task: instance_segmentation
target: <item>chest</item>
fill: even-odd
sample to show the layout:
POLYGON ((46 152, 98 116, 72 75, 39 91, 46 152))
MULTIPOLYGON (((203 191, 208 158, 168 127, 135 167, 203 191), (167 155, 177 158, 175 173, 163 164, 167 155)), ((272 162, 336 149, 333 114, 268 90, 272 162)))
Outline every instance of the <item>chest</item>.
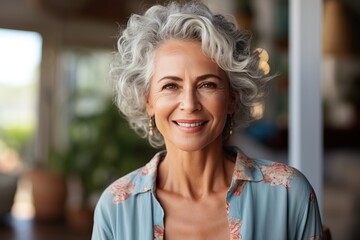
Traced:
POLYGON ((202 239, 214 240, 223 239, 229 239, 229 226, 228 217, 226 211, 225 199, 215 198, 205 200, 197 202, 180 199, 175 198, 171 199, 159 197, 165 213, 165 240, 180 239, 187 239, 191 240, 202 239))

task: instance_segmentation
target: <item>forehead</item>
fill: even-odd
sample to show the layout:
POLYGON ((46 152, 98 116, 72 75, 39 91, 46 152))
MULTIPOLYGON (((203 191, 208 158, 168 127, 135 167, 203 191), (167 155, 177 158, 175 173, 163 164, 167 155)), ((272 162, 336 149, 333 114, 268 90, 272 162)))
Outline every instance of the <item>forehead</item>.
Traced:
POLYGON ((156 51, 157 52, 173 52, 185 50, 191 48, 194 50, 195 48, 197 51, 198 52, 202 52, 201 43, 201 42, 196 40, 176 39, 168 39, 170 40, 166 40, 160 44, 156 51))
POLYGON ((188 67, 193 69, 197 68, 206 69, 211 69, 216 71, 220 70, 216 62, 215 62, 204 53, 202 49, 201 42, 194 40, 167 40, 160 45, 155 51, 154 60, 154 64, 155 70, 164 69, 164 67, 173 69, 183 67, 188 67))

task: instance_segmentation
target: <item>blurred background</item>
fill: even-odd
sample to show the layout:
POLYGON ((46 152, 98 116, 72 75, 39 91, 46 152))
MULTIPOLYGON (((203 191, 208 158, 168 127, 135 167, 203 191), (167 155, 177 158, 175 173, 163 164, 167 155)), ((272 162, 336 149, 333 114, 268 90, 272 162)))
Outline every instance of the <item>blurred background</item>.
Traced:
MULTIPOLYGON (((110 87, 107 81, 111 53, 116 50, 116 38, 120 25, 125 23, 131 13, 140 12, 155 2, 159 3, 166 2, 161 0, 134 0, 130 1, 108 0, 0 0, 0 223, 0 239, 90 239, 93 210, 100 193, 110 182, 147 162, 156 151, 131 131, 112 104, 110 87)), ((360 2, 356 0, 324 0, 323 7, 322 107, 323 111, 323 223, 330 228, 333 239, 360 239, 360 44, 360 2)), ((253 31, 254 48, 258 46, 268 49, 272 71, 280 75, 271 82, 271 91, 264 104, 257 106, 254 114, 258 120, 238 134, 234 140, 245 152, 254 157, 288 163, 289 91, 289 0, 207 0, 208 6, 219 11, 234 14, 240 27, 253 31)))

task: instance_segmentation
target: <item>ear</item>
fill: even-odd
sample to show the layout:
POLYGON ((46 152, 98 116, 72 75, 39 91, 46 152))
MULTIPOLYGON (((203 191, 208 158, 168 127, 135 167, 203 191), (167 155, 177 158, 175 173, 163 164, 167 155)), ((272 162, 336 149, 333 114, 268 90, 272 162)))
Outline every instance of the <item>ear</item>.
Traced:
POLYGON ((228 108, 228 114, 232 115, 233 114, 235 113, 235 103, 229 103, 228 108))
POLYGON ((234 114, 235 110, 236 102, 236 98, 234 92, 231 91, 230 94, 230 100, 228 104, 228 114, 232 114, 230 115, 234 114))
POLYGON ((149 96, 145 96, 146 110, 149 116, 153 116, 154 114, 153 108, 153 104, 151 98, 149 96))

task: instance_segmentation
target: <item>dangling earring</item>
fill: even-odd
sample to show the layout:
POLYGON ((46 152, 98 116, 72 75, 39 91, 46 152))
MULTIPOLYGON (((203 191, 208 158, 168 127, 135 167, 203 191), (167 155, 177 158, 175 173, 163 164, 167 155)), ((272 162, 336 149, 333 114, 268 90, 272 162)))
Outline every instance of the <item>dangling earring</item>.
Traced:
POLYGON ((233 126, 234 124, 233 119, 233 115, 229 115, 230 119, 229 133, 230 137, 233 133, 233 126))
POLYGON ((149 128, 149 134, 151 137, 154 136, 153 123, 153 117, 150 117, 149 122, 149 126, 148 124, 149 128))

